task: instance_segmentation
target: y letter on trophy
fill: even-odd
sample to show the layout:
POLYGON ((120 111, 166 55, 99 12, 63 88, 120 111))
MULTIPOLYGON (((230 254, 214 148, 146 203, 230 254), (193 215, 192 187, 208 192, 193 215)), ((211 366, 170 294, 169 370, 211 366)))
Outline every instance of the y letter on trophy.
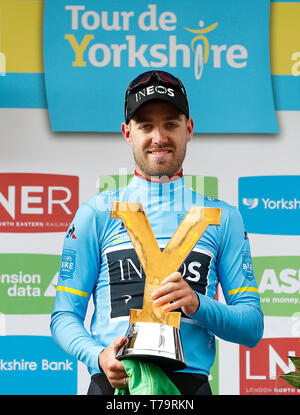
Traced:
POLYGON ((135 309, 130 309, 130 324, 137 322, 148 322, 164 324, 179 328, 181 312, 173 312, 165 313, 160 308, 153 305, 153 301, 151 297, 152 292, 160 286, 163 279, 172 273, 177 271, 185 259, 198 241, 209 225, 220 225, 221 215, 221 208, 191 207, 174 234, 163 251, 161 252, 143 207, 141 203, 112 202, 111 217, 121 219, 125 226, 146 276, 145 283, 143 306, 143 310, 135 309))

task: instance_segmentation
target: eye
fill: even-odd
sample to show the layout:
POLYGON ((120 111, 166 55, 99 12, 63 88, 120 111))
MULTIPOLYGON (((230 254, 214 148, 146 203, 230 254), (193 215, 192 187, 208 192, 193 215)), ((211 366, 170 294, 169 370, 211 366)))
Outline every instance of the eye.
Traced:
POLYGON ((167 127, 171 129, 173 129, 177 127, 178 125, 176 122, 172 121, 171 121, 167 123, 167 127))
POLYGON ((149 124, 140 124, 139 129, 146 131, 150 130, 151 129, 151 125, 149 124))

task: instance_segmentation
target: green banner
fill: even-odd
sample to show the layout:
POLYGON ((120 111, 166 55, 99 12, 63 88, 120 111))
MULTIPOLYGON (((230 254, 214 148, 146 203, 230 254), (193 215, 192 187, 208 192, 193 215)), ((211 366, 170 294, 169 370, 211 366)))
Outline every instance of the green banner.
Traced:
POLYGON ((214 395, 218 395, 219 393, 219 342, 216 338, 215 342, 216 346, 216 355, 214 363, 211 368, 210 372, 209 381, 213 396, 214 395))
POLYGON ((0 312, 6 314, 50 314, 53 310, 60 259, 60 255, 30 254, 0 254, 0 312))
POLYGON ((290 316, 299 311, 300 293, 300 256, 271 256, 269 257, 253 257, 253 264, 259 291, 263 311, 266 316, 290 316))

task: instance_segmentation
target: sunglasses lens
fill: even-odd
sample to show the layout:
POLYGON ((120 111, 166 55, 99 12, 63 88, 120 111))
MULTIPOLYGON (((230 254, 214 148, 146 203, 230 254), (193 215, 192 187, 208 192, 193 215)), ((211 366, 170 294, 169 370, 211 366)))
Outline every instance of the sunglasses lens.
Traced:
POLYGON ((181 86, 181 84, 179 80, 172 75, 168 73, 160 71, 157 72, 157 73, 160 79, 165 82, 171 83, 178 86, 181 86))
POLYGON ((139 85, 145 84, 145 83, 149 82, 150 79, 152 75, 156 74, 156 75, 161 81, 173 84, 174 85, 181 87, 182 86, 180 81, 172 75, 166 72, 161 71, 157 71, 153 72, 154 71, 150 71, 140 75, 132 81, 130 85, 130 89, 137 87, 139 85))
POLYGON ((147 83, 150 79, 152 74, 152 72, 147 72, 145 73, 140 75, 131 82, 130 87, 131 88, 133 88, 141 84, 147 83))

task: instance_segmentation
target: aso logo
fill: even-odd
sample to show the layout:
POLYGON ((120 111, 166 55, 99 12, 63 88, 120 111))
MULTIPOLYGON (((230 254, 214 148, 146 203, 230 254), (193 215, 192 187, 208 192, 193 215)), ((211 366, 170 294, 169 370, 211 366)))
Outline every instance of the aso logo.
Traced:
POLYGON ((272 338, 268 339, 262 339, 258 345, 252 350, 240 345, 240 395, 298 395, 300 391, 288 384, 282 379, 279 376, 296 370, 288 356, 299 356, 300 352, 300 343, 298 338, 272 338))
POLYGON ((253 264, 258 285, 262 307, 265 315, 276 316, 291 316, 299 310, 300 296, 300 256, 279 257, 253 257, 253 264))
POLYGON ((298 190, 300 186, 300 176, 259 176, 255 177, 245 177, 239 178, 239 207, 247 229, 249 233, 287 235, 300 235, 300 223, 299 219, 300 209, 300 199, 298 190))
POLYGON ((79 198, 79 180, 77 176, 46 174, 16 173, 0 173, 0 232, 63 232, 67 230, 78 208, 79 198))

